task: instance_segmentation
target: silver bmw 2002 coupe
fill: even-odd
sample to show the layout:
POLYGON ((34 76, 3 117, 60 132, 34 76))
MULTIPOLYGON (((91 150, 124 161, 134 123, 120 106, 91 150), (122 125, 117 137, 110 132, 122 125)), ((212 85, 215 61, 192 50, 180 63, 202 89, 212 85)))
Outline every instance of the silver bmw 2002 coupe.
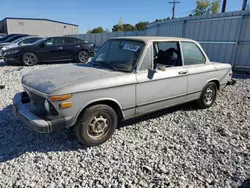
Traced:
POLYGON ((228 64, 218 63, 209 61, 207 56, 198 42, 192 40, 181 38, 155 37, 118 37, 107 41, 88 64, 80 64, 70 65, 29 73, 22 78, 22 84, 25 91, 17 94, 14 98, 13 105, 14 114, 16 115, 33 130, 42 133, 52 132, 56 129, 64 127, 68 128, 73 126, 79 140, 84 144, 88 146, 92 146, 101 144, 110 138, 114 132, 118 122, 127 119, 165 108, 191 101, 196 101, 200 108, 205 108, 210 107, 216 99, 217 92, 229 84, 233 84, 236 82, 232 78, 232 67, 228 64), (35 110, 28 110, 26 103, 30 103, 35 106, 35 110))

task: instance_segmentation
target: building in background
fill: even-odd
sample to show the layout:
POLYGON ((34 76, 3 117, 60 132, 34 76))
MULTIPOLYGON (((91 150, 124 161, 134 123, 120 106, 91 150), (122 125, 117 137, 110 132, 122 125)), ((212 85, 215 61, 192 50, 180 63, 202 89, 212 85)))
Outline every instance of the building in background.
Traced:
POLYGON ((11 34, 17 34, 15 33, 22 34, 26 34, 46 36, 60 36, 65 35, 78 34, 78 25, 67 23, 52 20, 46 19, 25 18, 10 18, 8 17, 0 21, 0 33, 11 34))

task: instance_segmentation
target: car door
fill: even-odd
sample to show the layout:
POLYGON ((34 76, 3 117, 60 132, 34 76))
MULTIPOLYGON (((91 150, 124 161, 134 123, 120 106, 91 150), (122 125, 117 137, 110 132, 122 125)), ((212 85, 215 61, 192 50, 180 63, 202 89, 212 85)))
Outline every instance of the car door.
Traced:
POLYGON ((77 39, 76 39, 72 37, 64 37, 64 41, 65 55, 67 55, 67 58, 72 59, 76 59, 77 52, 78 52, 81 46, 80 45, 77 39))
POLYGON ((203 88, 207 83, 209 80, 216 79, 215 77, 214 79, 214 71, 216 71, 216 69, 210 62, 206 56, 202 49, 198 44, 191 42, 182 41, 181 43, 181 47, 183 56, 184 67, 185 67, 188 73, 188 98, 189 100, 193 100, 199 98, 200 95, 203 88))
POLYGON ((144 58, 141 63, 140 69, 136 75, 137 82, 136 87, 136 113, 141 114, 157 110, 166 107, 181 103, 186 100, 187 88, 187 76, 185 68, 182 66, 180 49, 179 42, 171 42, 171 44, 168 42, 161 42, 157 44, 149 43, 144 51, 145 54, 143 54, 144 58), (168 45, 173 46, 179 51, 179 57, 180 64, 175 66, 168 67, 164 70, 152 69, 153 65, 156 60, 157 54, 160 50, 164 50, 159 47, 168 45), (153 50, 156 48, 153 47, 158 46, 158 50, 153 50), (160 43, 167 43, 164 45, 160 43))
POLYGON ((49 61, 57 61, 64 60, 65 58, 65 56, 64 41, 62 37, 54 37, 50 38, 44 42, 44 45, 42 45, 38 52, 39 54, 40 61, 46 62, 49 61))

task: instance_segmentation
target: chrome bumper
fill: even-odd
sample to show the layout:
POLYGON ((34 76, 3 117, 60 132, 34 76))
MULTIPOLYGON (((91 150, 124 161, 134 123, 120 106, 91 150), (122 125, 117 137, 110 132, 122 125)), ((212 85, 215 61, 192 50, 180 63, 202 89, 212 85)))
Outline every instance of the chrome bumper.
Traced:
POLYGON ((71 117, 62 118, 50 121, 45 121, 47 120, 42 119, 33 113, 27 108, 25 106, 22 101, 22 99, 23 93, 19 93, 17 94, 16 94, 13 100, 13 112, 16 117, 17 117, 31 129, 34 131, 41 133, 48 133, 60 128, 63 128, 67 126, 67 122, 71 120, 73 118, 71 117))
POLYGON ((237 80, 232 78, 231 80, 227 82, 227 85, 235 85, 237 81, 235 81, 237 80))

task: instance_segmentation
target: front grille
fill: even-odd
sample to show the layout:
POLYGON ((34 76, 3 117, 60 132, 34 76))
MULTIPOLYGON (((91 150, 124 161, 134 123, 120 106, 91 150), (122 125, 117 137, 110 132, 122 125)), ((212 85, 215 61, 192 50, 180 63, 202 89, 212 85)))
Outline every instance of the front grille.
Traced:
POLYGON ((46 112, 44 104, 45 98, 35 93, 24 87, 25 92, 27 93, 30 99, 31 103, 33 103, 33 104, 36 108, 36 116, 38 112, 39 113, 39 117, 41 117, 41 116, 45 118, 48 115, 57 116, 58 114, 53 105, 49 102, 50 103, 50 107, 51 111, 49 115, 47 112, 46 112))

